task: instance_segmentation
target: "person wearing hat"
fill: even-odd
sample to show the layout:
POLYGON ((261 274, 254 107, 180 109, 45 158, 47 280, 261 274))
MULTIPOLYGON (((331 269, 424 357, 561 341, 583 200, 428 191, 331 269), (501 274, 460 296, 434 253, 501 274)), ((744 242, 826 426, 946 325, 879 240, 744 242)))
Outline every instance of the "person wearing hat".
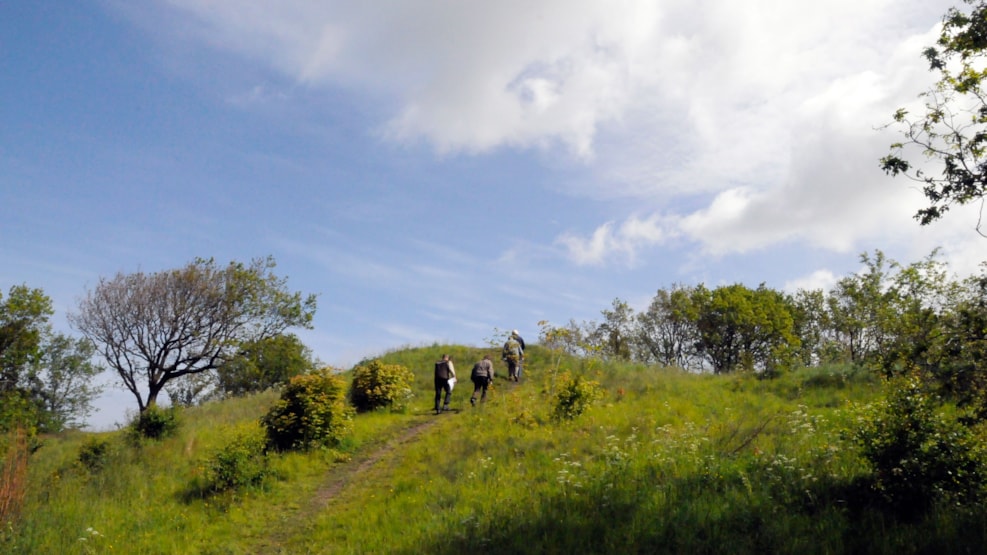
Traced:
POLYGON ((518 378, 521 376, 522 368, 524 360, 524 352, 526 347, 523 338, 519 334, 518 330, 514 329, 511 334, 511 337, 515 339, 520 345, 521 352, 519 357, 516 375, 518 378))
POLYGON ((519 381, 519 371, 521 363, 523 359, 523 349, 520 342, 516 338, 512 332, 502 349, 502 361, 506 362, 508 367, 508 379, 517 382, 519 381))
POLYGON ((525 343, 523 339, 519 334, 518 330, 514 329, 516 330, 512 330, 512 337, 514 337, 520 344, 522 351, 525 349, 525 343))

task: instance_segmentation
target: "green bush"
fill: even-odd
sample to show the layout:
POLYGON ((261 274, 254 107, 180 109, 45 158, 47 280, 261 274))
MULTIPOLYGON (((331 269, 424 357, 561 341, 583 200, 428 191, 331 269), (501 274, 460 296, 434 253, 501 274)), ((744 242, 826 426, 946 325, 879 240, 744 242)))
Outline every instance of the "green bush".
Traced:
POLYGON ((161 408, 156 405, 150 405, 133 420, 130 425, 131 438, 138 442, 143 439, 157 440, 173 436, 178 431, 180 424, 179 407, 173 406, 166 408, 161 408))
POLYGON ((983 451, 971 430, 960 423, 935 397, 923 390, 920 378, 908 375, 889 382, 886 399, 869 406, 859 421, 861 425, 849 434, 873 469, 874 487, 894 506, 920 510, 937 501, 960 503, 978 500, 985 483, 985 473, 983 451))
POLYGON ((333 447, 351 430, 354 410, 346 401, 344 380, 327 368, 314 373, 292 377, 283 391, 280 398, 261 420, 266 432, 268 446, 277 450, 302 450, 320 446, 333 447))
POLYGON ((80 448, 78 456, 78 461, 80 465, 91 473, 96 473, 103 469, 108 463, 110 452, 110 444, 108 440, 95 436, 87 439, 80 448))
POLYGON ((237 489, 256 485, 262 482, 268 473, 268 462, 266 452, 266 437, 263 429, 254 424, 234 430, 230 435, 232 439, 208 460, 206 477, 211 490, 217 492, 237 489))
POLYGON ((571 420, 582 414, 586 409, 603 396, 603 390, 598 382, 586 379, 581 376, 572 376, 568 371, 560 375, 560 386, 553 405, 553 418, 558 421, 571 420))
POLYGON ((364 412, 384 408, 389 408, 393 411, 401 411, 407 407, 413 396, 412 384, 414 380, 414 374, 406 367, 396 364, 383 364, 378 359, 355 367, 350 392, 350 400, 357 411, 364 412))

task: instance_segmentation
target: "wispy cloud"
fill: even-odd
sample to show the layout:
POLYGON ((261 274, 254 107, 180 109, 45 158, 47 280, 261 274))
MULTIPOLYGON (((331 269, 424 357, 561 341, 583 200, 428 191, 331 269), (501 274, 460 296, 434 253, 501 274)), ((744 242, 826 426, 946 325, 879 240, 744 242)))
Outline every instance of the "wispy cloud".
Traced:
MULTIPOLYGON (((597 265, 615 260, 632 268, 643 252, 674 240, 692 241, 708 256, 750 252, 792 242, 842 253, 919 233, 910 218, 922 198, 880 173, 876 161, 896 137, 877 131, 898 105, 909 102, 931 81, 919 52, 935 39, 935 25, 950 1, 831 0, 809 4, 778 0, 631 1, 605 5, 591 0, 445 3, 423 0, 380 5, 292 0, 254 2, 173 0, 167 4, 193 22, 202 41, 268 65, 307 86, 354 88, 389 98, 394 111, 376 124, 383 139, 401 142, 427 141, 438 152, 483 152, 503 147, 567 151, 585 172, 568 187, 572 193, 604 199, 632 199, 636 209, 629 216, 562 233, 554 242, 577 265, 597 265)), ((265 88, 246 93, 241 103, 265 96, 265 88)))

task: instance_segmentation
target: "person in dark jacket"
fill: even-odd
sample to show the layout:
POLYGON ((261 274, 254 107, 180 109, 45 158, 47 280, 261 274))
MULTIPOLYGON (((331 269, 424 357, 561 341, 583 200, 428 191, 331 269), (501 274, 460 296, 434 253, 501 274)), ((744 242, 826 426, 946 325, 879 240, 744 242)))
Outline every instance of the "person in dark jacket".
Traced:
POLYGON ((478 392, 482 392, 480 398, 481 402, 485 401, 487 390, 494 377, 494 368, 489 355, 485 355, 482 359, 475 364, 471 372, 471 380, 474 385, 474 390, 470 400, 471 405, 475 406, 478 392))
POLYGON ((435 362, 434 381, 435 392, 434 409, 437 415, 440 411, 440 402, 443 392, 445 392, 445 397, 443 406, 441 410, 446 411, 450 410, 450 406, 451 388, 449 380, 456 377, 454 366, 452 361, 448 354, 444 354, 439 362, 435 362))

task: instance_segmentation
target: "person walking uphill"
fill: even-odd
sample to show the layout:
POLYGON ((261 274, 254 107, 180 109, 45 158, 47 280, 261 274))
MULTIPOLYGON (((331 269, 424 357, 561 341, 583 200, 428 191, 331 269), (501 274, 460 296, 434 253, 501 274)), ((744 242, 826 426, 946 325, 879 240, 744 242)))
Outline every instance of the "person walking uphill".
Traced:
POLYGON ((454 366, 448 354, 443 354, 441 360, 435 363, 434 380, 435 393, 434 408, 437 415, 440 411, 440 401, 444 390, 445 397, 443 406, 441 410, 446 411, 450 410, 450 399, 452 389, 448 380, 456 378, 454 366))
POLYGON ((494 368, 489 355, 485 355, 482 359, 475 364, 471 372, 471 380, 474 385, 474 390, 470 400, 471 405, 475 407, 476 401, 477 393, 482 391, 480 398, 481 402, 485 401, 488 388, 494 377, 494 368))
POLYGON ((521 377, 523 364, 524 362, 526 345, 524 339, 520 335, 517 329, 512 331, 511 336, 513 338, 520 344, 520 357, 518 363, 516 375, 519 379, 521 377))
POLYGON ((518 371, 523 359, 523 350, 519 342, 512 334, 505 343, 502 350, 502 360, 506 362, 508 367, 508 379, 516 382, 520 380, 518 371))

